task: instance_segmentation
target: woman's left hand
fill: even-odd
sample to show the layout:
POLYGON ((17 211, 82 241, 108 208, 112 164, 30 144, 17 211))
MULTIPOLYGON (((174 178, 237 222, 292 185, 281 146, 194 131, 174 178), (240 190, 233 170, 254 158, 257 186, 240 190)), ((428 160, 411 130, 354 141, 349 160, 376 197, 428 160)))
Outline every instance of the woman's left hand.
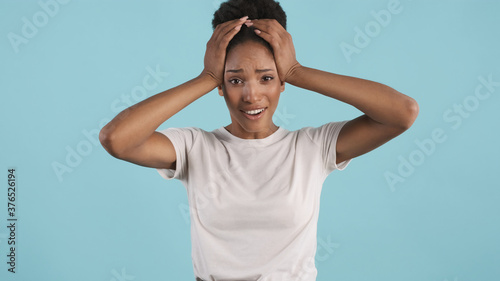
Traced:
POLYGON ((301 66, 296 59, 296 55, 291 35, 287 32, 279 22, 274 19, 255 19, 245 25, 255 27, 255 33, 269 43, 273 49, 279 77, 282 82, 286 82, 296 69, 301 66))

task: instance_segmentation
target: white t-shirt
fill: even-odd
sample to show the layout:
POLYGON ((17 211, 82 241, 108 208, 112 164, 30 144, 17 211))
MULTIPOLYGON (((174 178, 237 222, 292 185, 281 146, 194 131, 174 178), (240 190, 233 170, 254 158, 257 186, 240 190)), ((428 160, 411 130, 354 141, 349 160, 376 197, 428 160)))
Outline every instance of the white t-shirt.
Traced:
POLYGON ((197 128, 170 128, 160 131, 171 140, 176 152, 176 169, 157 169, 163 178, 180 180, 186 188, 190 207, 192 257, 195 276, 207 281, 239 280, 278 281, 289 280, 316 281, 317 271, 314 262, 317 244, 317 226, 321 189, 326 176, 335 169, 343 170, 351 160, 336 165, 336 141, 341 128, 348 121, 328 123, 317 128, 308 127, 295 131, 289 131, 281 127, 271 135, 262 139, 242 139, 233 135, 223 127, 210 132, 197 128))

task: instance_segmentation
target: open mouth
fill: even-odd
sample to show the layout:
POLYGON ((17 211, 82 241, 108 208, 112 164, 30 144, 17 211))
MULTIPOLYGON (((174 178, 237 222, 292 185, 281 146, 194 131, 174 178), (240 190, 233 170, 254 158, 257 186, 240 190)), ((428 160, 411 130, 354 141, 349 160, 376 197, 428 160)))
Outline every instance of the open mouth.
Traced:
POLYGON ((245 111, 241 110, 241 111, 248 119, 253 120, 259 119, 265 113, 267 109, 267 106, 266 108, 256 109, 258 110, 245 111))

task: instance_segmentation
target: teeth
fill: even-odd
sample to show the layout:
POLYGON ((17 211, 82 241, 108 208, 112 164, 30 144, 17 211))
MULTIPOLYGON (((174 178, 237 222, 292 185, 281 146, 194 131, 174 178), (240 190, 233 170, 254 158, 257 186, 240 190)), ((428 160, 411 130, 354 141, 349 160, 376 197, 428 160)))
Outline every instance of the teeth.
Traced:
POLYGON ((244 112, 251 115, 255 115, 260 113, 265 109, 257 109, 259 110, 245 111, 244 112))

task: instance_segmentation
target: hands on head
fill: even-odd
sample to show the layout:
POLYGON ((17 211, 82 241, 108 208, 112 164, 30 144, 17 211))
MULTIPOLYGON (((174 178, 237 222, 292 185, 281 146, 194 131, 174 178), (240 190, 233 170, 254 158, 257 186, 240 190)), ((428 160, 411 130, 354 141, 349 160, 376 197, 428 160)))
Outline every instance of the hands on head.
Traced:
POLYGON ((233 38, 241 29, 244 23, 248 27, 253 26, 256 34, 268 42, 273 49, 274 55, 279 77, 282 82, 286 82, 289 77, 294 73, 294 70, 301 66, 297 61, 291 35, 274 19, 267 19, 249 20, 246 15, 245 17, 220 24, 216 27, 207 45, 204 61, 204 68, 203 73, 208 75, 219 85, 223 84, 226 50, 229 43, 233 38))
POLYGON ((283 26, 273 19, 259 19, 255 20, 252 20, 246 25, 255 27, 255 33, 269 43, 273 49, 279 76, 281 81, 286 82, 296 69, 301 66, 296 59, 295 51, 291 35, 283 28, 283 26))

